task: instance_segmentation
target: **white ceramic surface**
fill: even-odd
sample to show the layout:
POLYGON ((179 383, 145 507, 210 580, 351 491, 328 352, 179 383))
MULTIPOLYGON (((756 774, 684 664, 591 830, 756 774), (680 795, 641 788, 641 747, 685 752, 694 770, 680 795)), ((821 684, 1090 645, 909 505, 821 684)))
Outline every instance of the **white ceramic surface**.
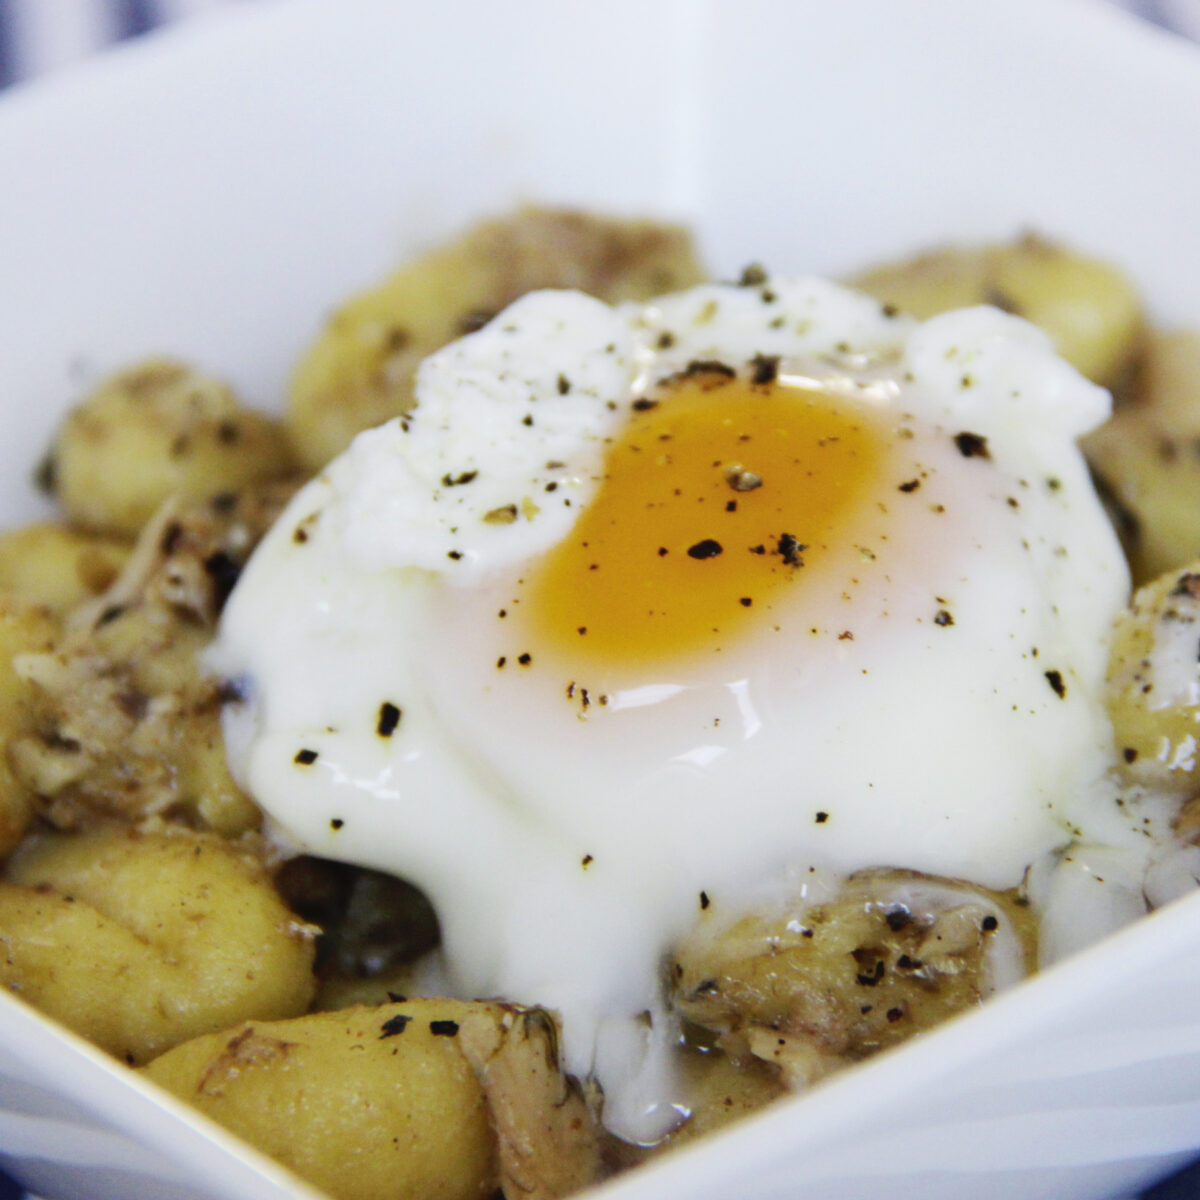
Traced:
MULTIPOLYGON (((63 408, 97 375, 151 350, 187 356, 226 376, 256 403, 276 404, 289 366, 332 302, 400 256, 521 198, 678 215, 694 221, 712 266, 724 276, 757 259, 777 270, 841 271, 933 241, 1041 229, 1116 260, 1136 278, 1157 318, 1200 324, 1200 277, 1193 249, 1200 202, 1200 57, 1195 48, 1102 8, 1069 0, 842 0, 611 0, 584 5, 525 0, 478 7, 467 0, 281 0, 150 39, 51 83, 14 89, 0 107, 0 520, 17 521, 40 511, 28 474, 63 408)), ((939 1031, 704 1143, 607 1186, 612 1200, 959 1197, 1069 1200, 1125 1194, 1200 1146, 1200 897, 1191 897, 939 1031)), ((258 1199, 304 1194, 278 1170, 138 1087, 127 1072, 0 995, 0 1146, 8 1165, 46 1196, 258 1199)))

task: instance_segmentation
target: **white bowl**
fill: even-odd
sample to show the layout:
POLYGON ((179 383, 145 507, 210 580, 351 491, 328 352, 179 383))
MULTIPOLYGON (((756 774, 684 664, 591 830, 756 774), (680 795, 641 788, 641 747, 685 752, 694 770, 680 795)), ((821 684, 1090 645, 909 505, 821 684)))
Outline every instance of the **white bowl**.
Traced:
MULTIPOLYGON (((291 0, 246 9, 148 40, 53 82, 16 89, 0 105, 0 447, 0 519, 13 523, 42 511, 27 479, 60 413, 94 377, 152 350, 188 357, 227 377, 254 403, 277 404, 289 366, 333 302, 409 252, 520 198, 680 216, 694 222, 711 265, 725 277, 755 259, 778 271, 843 271, 935 241, 1009 235, 1030 226, 1117 261, 1139 283, 1157 320, 1200 324, 1200 275, 1192 252, 1200 207, 1200 55, 1189 45, 1079 0, 844 0, 839 5, 763 0, 619 0, 582 4, 291 0)), ((608 1184, 604 1196, 634 1198, 1018 1197, 1022 1199, 1120 1196, 1200 1149, 1200 895, 1184 900, 943 1028, 703 1143, 608 1184)), ((8 1167, 46 1196, 245 1198, 305 1195, 286 1174, 143 1085, 124 1069, 0 995, 0 1145, 8 1167)))

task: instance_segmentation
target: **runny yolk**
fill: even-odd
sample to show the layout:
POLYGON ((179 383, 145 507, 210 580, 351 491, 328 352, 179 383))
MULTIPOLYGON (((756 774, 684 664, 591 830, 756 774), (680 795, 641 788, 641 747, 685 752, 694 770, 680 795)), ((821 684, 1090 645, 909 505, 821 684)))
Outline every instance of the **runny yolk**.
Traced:
POLYGON ((755 383, 712 374, 687 377, 637 405, 624 432, 608 449, 603 484, 570 533, 529 576, 525 613, 542 644, 613 666, 658 662, 688 654, 717 651, 745 632, 771 623, 770 610, 786 593, 817 573, 830 550, 853 536, 853 516, 878 472, 887 442, 883 419, 876 412, 811 387, 755 383))

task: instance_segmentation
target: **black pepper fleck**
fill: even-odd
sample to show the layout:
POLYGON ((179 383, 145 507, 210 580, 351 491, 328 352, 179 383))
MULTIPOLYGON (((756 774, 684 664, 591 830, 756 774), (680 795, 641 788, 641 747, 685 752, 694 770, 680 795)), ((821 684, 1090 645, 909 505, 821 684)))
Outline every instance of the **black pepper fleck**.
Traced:
MULTIPOLYGON (((127 610, 125 605, 110 605, 105 607, 95 621, 94 628, 98 629, 110 624, 124 615, 127 610)), ((246 697, 239 697, 243 699, 246 697)))
POLYGON ((783 533, 778 540, 777 551, 787 565, 799 567, 804 565, 801 553, 808 548, 807 544, 802 543, 793 535, 789 533, 783 533))
POLYGON ((881 959, 876 961, 874 967, 870 972, 857 974, 856 979, 857 983, 862 986, 873 987, 879 984, 884 978, 885 968, 884 963, 881 959))
POLYGON ((318 757, 318 753, 310 749, 301 749, 294 757, 294 762, 299 765, 310 765, 316 761, 318 757))
POLYGON ((758 353, 750 361, 752 383, 759 385, 768 385, 774 383, 777 377, 780 360, 779 356, 769 356, 758 353))
POLYGON ((705 560, 717 557, 723 552, 723 547, 714 539, 704 539, 688 547, 687 554, 694 559, 705 560))
POLYGON ((390 701, 384 701, 380 707, 377 726, 378 735, 385 738, 391 737, 397 727, 402 714, 400 708, 390 701))
POLYGON ((459 1031, 459 1027, 458 1023, 452 1020, 435 1020, 430 1022, 430 1032, 435 1036, 456 1036, 459 1031))
POLYGON ((953 626, 955 623, 952 615, 947 609, 940 609, 935 615, 933 619, 935 624, 939 626, 946 627, 953 626))
POLYGON ((1048 670, 1044 674, 1051 687, 1060 699, 1064 699, 1066 695, 1066 686, 1061 673, 1057 670, 1048 670))
POLYGON ((716 375, 728 379, 736 378, 736 372, 733 367, 717 360, 691 360, 681 374, 685 378, 698 375, 716 375))
POLYGON ((412 1019, 408 1014, 398 1014, 384 1021, 381 1027, 380 1040, 403 1033, 412 1019))
POLYGON ((967 458, 981 458, 986 460, 991 458, 986 437, 970 432, 964 431, 954 435, 954 441, 960 453, 967 458))

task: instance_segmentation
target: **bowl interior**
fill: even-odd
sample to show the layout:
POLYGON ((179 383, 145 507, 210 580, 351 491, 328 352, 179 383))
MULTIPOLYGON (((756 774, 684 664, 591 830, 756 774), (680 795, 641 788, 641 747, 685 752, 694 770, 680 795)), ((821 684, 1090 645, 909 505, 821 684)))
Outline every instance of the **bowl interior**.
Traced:
MULTIPOLYGON (((295 0, 251 7, 181 32, 167 32, 57 81, 18 88, 0 104, 0 329, 0 439, 9 469, 0 475, 0 519, 14 523, 44 511, 28 480, 61 411, 98 375, 153 351, 189 358, 229 379, 253 404, 277 406, 291 365, 332 304, 403 257, 479 216, 527 199, 690 220, 715 271, 725 277, 756 260, 779 272, 842 272, 932 243, 1038 229, 1115 260, 1136 279, 1159 320, 1200 322, 1200 274, 1187 262, 1200 188, 1192 147, 1200 144, 1200 56, 1191 47, 1082 0, 1021 0, 987 7, 946 0, 854 0, 838 5, 787 5, 767 0, 611 0, 603 5, 408 3, 295 0)), ((1196 902, 1189 900, 981 1012, 712 1142, 613 1185, 613 1195, 877 1195, 883 1180, 899 1195, 920 1175, 925 1195, 959 1194, 969 1174, 975 1194, 1092 1195, 1159 1170, 1195 1140, 1200 1084, 1162 1083, 1200 1043, 1196 902), (954 1119, 993 1133, 1015 1118, 1039 1071, 1064 1081, 1039 1118, 996 1154, 950 1136, 954 1119), (1099 1107, 1136 1131, 1085 1150, 1099 1107), (1171 998, 1144 1045, 1126 1035, 1164 986, 1171 998), (945 1106, 968 1084, 970 1119, 945 1106), (1074 1005, 1090 1014, 1072 1042, 1074 1005)), ((30 1054, 16 1021, 0 1027, 0 1040, 47 1087, 84 1099, 66 1052, 30 1054)), ((170 1154, 173 1134, 112 1097, 125 1086, 116 1072, 87 1093, 118 1127, 170 1154)), ((253 1183, 226 1181, 225 1195, 268 1195, 253 1183)))

